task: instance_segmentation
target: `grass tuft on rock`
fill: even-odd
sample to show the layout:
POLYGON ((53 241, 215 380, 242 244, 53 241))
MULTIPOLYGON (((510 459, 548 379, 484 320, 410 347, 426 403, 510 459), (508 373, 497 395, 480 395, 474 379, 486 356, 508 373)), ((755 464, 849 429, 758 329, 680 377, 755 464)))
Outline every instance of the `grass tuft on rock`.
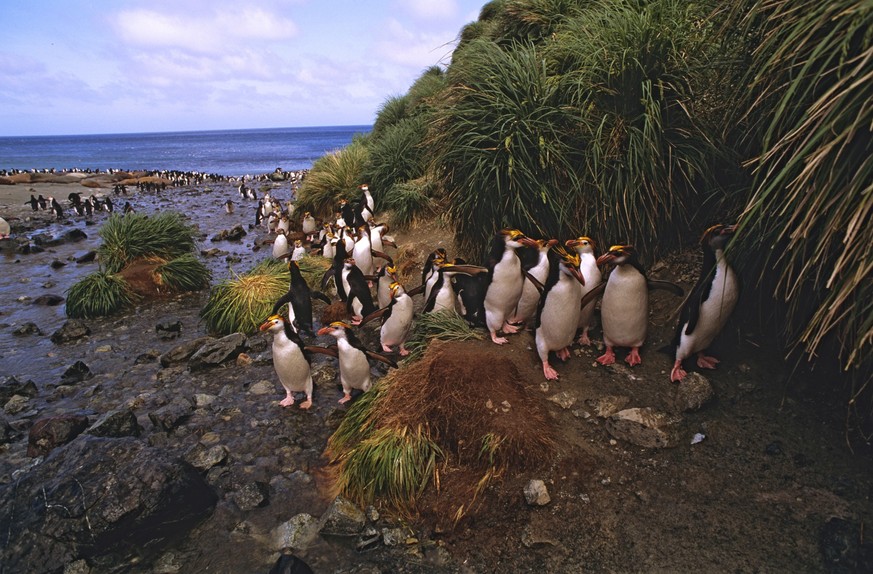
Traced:
POLYGON ((185 222, 181 214, 174 212, 163 212, 152 216, 136 213, 114 214, 104 223, 99 233, 102 243, 98 250, 98 256, 102 266, 110 273, 116 273, 135 260, 147 257, 159 257, 168 261, 195 250, 195 228, 185 222))
POLYGON ((201 261, 192 253, 187 253, 157 266, 154 271, 155 282, 159 287, 174 292, 195 291, 206 288, 209 284, 211 277, 211 273, 201 261))
POLYGON ((289 290, 290 275, 285 264, 279 260, 266 259, 246 273, 236 275, 221 282, 213 287, 206 305, 199 314, 204 321, 209 332, 221 336, 237 332, 251 334, 257 331, 258 327, 269 315, 275 302, 289 290))
POLYGON ((90 274, 70 287, 66 294, 66 314, 72 318, 91 318, 110 315, 131 307, 138 298, 123 278, 116 274, 103 271, 99 271, 90 274))

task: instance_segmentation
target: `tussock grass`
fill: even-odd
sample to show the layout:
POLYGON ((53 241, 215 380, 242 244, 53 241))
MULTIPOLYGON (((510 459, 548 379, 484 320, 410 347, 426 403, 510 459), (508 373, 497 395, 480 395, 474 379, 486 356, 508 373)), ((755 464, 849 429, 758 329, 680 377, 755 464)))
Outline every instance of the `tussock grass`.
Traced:
POLYGON ((138 297, 133 293, 124 279, 115 274, 104 271, 99 271, 90 274, 70 287, 66 294, 65 313, 72 318, 91 318, 110 315, 133 306, 138 297))
POLYGON ((367 164, 369 154, 368 147, 361 138, 356 137, 350 145, 340 150, 324 155, 315 162, 300 187, 296 204, 298 212, 309 211, 319 217, 333 216, 341 199, 356 199, 360 194, 358 186, 364 179, 364 170, 367 164))
POLYGON ((455 312, 447 311, 434 313, 422 313, 417 315, 412 334, 407 342, 406 347, 410 352, 405 361, 412 361, 420 358, 432 340, 437 339, 444 341, 465 341, 482 339, 482 333, 472 328, 462 316, 455 312))
POLYGON ((435 202, 430 198, 434 193, 435 184, 431 181, 422 178, 417 180, 397 183, 383 196, 382 203, 383 208, 391 211, 390 219, 393 226, 400 228, 408 227, 418 218, 430 214, 435 202))
POLYGON ((257 331, 258 327, 270 313, 275 302, 288 291, 290 276, 286 266, 282 262, 270 259, 266 259, 247 273, 236 275, 219 283, 212 288, 208 301, 200 313, 209 332, 221 336, 237 332, 251 334, 257 331))
POLYGON ((157 257, 170 260, 195 250, 195 229, 185 221, 178 212, 164 212, 150 216, 138 213, 114 214, 103 224, 99 233, 102 243, 98 250, 98 256, 102 266, 110 273, 117 273, 136 258, 157 257))
POLYGON ((158 265, 154 270, 155 283, 160 287, 173 292, 195 291, 206 288, 209 284, 212 274, 194 253, 187 253, 158 265))

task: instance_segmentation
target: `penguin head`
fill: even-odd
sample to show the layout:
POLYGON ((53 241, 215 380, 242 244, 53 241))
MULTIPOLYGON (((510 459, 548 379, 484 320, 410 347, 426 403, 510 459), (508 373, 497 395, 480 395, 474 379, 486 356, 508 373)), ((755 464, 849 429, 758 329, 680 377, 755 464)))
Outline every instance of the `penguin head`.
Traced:
POLYGON ((362 184, 358 187, 363 191, 368 191, 368 189, 369 189, 367 184, 362 184))
POLYGON ((272 315, 267 318, 265 322, 259 326, 259 331, 276 331, 284 328, 284 319, 279 315, 272 315))
POLYGON ((709 246, 713 251, 722 250, 724 249, 736 230, 736 225, 729 225, 717 224, 707 229, 702 236, 701 241, 701 246, 709 246))
POLYGON ((519 230, 508 228, 500 231, 500 235, 503 237, 504 243, 508 246, 515 248, 523 246, 538 247, 538 245, 536 241, 525 236, 525 234, 519 230))
POLYGON ((354 258, 350 257, 349 257, 344 260, 344 268, 349 269, 355 266, 355 262, 354 258))
POLYGON ((345 336, 345 331, 351 328, 350 325, 342 321, 335 321, 329 325, 321 328, 317 333, 318 336, 328 335, 328 334, 338 338, 345 336))
POLYGON ((580 257, 578 253, 568 251, 562 246, 558 244, 552 248, 559 258, 559 266, 562 272, 573 277, 583 285, 584 285, 584 278, 579 270, 580 262, 580 257))
POLYGON ((397 281, 391 283, 390 287, 391 295, 392 299, 397 297, 401 295, 405 292, 403 288, 397 281))
POLYGON ((576 249, 577 253, 594 253, 596 246, 594 241, 588 237, 585 236, 581 236, 577 238, 568 240, 564 243, 568 248, 576 249))
POLYGON ((385 268, 385 272, 388 276, 394 278, 396 281, 396 275, 397 271, 396 266, 391 265, 387 265, 385 268))
POLYGON ((596 260, 596 265, 608 264, 621 265, 630 261, 636 257, 636 249, 631 245, 614 245, 603 255, 596 260))

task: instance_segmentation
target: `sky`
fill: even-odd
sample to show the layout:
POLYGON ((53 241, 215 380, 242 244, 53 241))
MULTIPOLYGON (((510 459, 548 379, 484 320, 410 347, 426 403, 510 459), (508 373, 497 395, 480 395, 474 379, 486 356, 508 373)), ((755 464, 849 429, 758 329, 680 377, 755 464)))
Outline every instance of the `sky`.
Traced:
POLYGON ((485 0, 10 0, 0 6, 0 136, 91 134, 372 124, 380 107, 390 98, 404 94, 428 66, 448 64, 462 26, 475 21, 485 0))

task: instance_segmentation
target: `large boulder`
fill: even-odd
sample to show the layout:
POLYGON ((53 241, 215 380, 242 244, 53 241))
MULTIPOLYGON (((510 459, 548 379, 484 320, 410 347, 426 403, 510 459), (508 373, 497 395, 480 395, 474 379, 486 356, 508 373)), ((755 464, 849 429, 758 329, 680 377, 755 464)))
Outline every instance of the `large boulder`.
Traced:
POLYGON ((113 439, 83 435, 63 448, 56 449, 41 463, 14 482, 0 487, 0 532, 4 532, 4 543, 0 549, 0 562, 8 572, 61 572, 66 565, 84 558, 93 566, 117 566, 136 556, 145 561, 152 559, 210 514, 218 498, 195 469, 131 437, 113 439))

